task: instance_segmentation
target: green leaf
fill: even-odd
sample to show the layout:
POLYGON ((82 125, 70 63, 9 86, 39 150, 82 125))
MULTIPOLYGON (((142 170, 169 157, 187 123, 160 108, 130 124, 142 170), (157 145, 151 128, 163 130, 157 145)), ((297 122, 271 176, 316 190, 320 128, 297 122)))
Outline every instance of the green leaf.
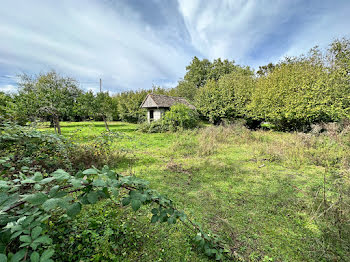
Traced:
POLYGON ((133 199, 132 201, 131 199, 131 205, 133 210, 136 211, 139 209, 142 203, 141 201, 137 199, 133 199))
POLYGON ((97 187, 102 187, 106 186, 106 182, 100 179, 96 179, 98 180, 94 180, 92 184, 97 187))
POLYGON ((20 241, 22 242, 31 243, 32 241, 31 237, 28 235, 24 235, 20 236, 20 241))
POLYGON ((114 197, 117 198, 119 194, 119 190, 118 190, 114 188, 112 188, 111 191, 114 197))
POLYGON ((47 199, 47 195, 43 193, 40 192, 32 195, 26 196, 23 200, 28 202, 34 205, 40 205, 46 201, 47 199))
POLYGON ((31 237, 34 239, 38 238, 42 231, 42 228, 39 226, 38 226, 34 228, 31 233, 31 237))
POLYGON ((77 215, 81 210, 81 204, 80 202, 76 202, 72 204, 67 210, 67 215, 71 217, 73 217, 77 215))
POLYGON ((50 244, 51 242, 51 240, 48 236, 44 235, 45 236, 41 236, 33 241, 35 243, 50 244))
POLYGON ((159 217, 157 215, 153 215, 151 219, 151 223, 156 223, 157 222, 159 217))
POLYGON ((122 205, 124 206, 128 206, 126 205, 130 204, 131 199, 129 198, 131 197, 127 197, 122 200, 122 205))
POLYGON ((35 172, 34 177, 33 175, 33 180, 35 180, 37 182, 41 181, 43 179, 43 175, 39 172, 35 172))
POLYGON ((70 181, 70 182, 73 186, 73 188, 79 188, 83 186, 82 184, 82 180, 81 179, 77 179, 75 178, 71 180, 70 181))
POLYGON ((53 254, 54 254, 54 250, 52 249, 48 249, 44 251, 41 256, 40 261, 40 262, 44 262, 48 261, 53 254))
POLYGON ((172 216, 170 218, 169 216, 167 223, 168 221, 169 226, 171 224, 175 224, 176 223, 176 219, 172 216))
POLYGON ((0 262, 7 262, 7 256, 4 254, 0 254, 0 262))
POLYGON ((54 186, 50 189, 49 194, 50 197, 54 197, 58 191, 59 189, 59 185, 56 185, 54 186))
POLYGON ((10 187, 6 181, 4 181, 0 180, 0 188, 7 189, 10 187))
POLYGON ((98 193, 94 191, 90 191, 92 192, 89 192, 87 196, 88 200, 91 204, 95 204, 98 200, 98 193))
POLYGON ((151 212, 152 214, 157 215, 158 213, 158 209, 154 208, 151 210, 151 212))
POLYGON ((97 170, 92 168, 90 169, 88 169, 84 171, 83 172, 84 175, 93 175, 98 174, 97 170))
POLYGON ((32 262, 39 262, 40 257, 39 253, 35 251, 35 252, 32 253, 30 257, 31 261, 32 262))
POLYGON ((45 178, 38 183, 42 184, 46 184, 51 182, 56 179, 53 177, 47 177, 49 178, 45 178))
POLYGON ((20 250, 12 257, 11 262, 18 262, 25 256, 26 250, 27 249, 22 249, 20 250))
POLYGON ((42 204, 43 209, 46 211, 48 211, 57 207, 60 200, 61 199, 56 198, 53 198, 49 199, 42 204))
POLYGON ((57 170, 51 174, 52 176, 52 177, 56 178, 57 181, 63 181, 69 179, 71 176, 65 171, 61 169, 59 169, 57 170))

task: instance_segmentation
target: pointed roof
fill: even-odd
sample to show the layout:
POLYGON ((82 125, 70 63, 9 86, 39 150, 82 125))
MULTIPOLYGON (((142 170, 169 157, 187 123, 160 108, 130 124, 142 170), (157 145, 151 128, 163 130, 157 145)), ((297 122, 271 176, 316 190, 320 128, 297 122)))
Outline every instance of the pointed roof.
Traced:
POLYGON ((162 108, 170 108, 172 105, 177 104, 183 104, 187 106, 192 109, 196 108, 191 104, 184 98, 180 97, 175 97, 150 93, 146 97, 142 103, 140 107, 145 108, 155 108, 153 107, 162 108))

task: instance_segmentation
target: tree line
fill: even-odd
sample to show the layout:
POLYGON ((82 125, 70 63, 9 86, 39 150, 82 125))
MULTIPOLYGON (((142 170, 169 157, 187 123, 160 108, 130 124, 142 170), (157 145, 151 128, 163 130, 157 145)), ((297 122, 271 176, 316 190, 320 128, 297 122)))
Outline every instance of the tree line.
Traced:
POLYGON ((35 76, 21 75, 18 84, 18 93, 11 95, 0 92, 0 122, 9 119, 19 122, 32 121, 39 118, 49 120, 60 134, 60 120, 79 121, 91 119, 104 121, 108 131, 108 120, 116 120, 130 122, 143 122, 145 118, 145 110, 139 107, 143 100, 149 92, 168 95, 185 97, 195 105, 201 117, 215 124, 236 119, 244 119, 252 128, 265 120, 280 130, 307 130, 313 123, 341 121, 349 118, 350 114, 350 39, 343 38, 333 41, 327 49, 323 50, 317 47, 312 48, 308 53, 297 57, 287 57, 275 64, 271 63, 265 66, 260 66, 256 72, 248 66, 237 65, 234 61, 216 59, 212 61, 195 57, 186 68, 186 73, 175 88, 169 89, 154 86, 149 90, 130 91, 111 96, 108 92, 102 92, 95 94, 91 91, 83 91, 76 80, 68 77, 64 77, 53 71, 35 76))

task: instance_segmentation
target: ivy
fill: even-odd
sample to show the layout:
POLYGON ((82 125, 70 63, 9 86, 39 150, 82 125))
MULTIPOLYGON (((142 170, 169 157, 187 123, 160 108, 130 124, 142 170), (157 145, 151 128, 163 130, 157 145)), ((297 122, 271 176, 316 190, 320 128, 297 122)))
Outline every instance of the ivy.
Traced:
POLYGON ((130 206, 135 212, 145 205, 150 206, 151 223, 167 223, 171 225, 180 221, 194 231, 194 242, 203 253, 209 257, 220 261, 225 257, 233 257, 219 238, 215 235, 203 231, 200 225, 190 220, 184 212, 177 209, 173 201, 163 196, 156 191, 149 188, 147 181, 131 176, 121 176, 107 166, 102 169, 91 168, 72 175, 61 169, 55 171, 49 174, 29 171, 25 174, 20 172, 17 179, 0 181, 0 221, 3 221, 2 233, 10 235, 0 253, 0 261, 52 261, 51 258, 54 254, 54 250, 49 248, 53 241, 47 233, 47 227, 50 216, 59 214, 68 218, 76 216, 82 209, 84 205, 91 205, 108 198, 115 202, 116 206, 120 206, 119 199, 121 199, 122 206, 130 206), (9 245, 19 240, 18 252, 12 254, 9 250, 9 245))

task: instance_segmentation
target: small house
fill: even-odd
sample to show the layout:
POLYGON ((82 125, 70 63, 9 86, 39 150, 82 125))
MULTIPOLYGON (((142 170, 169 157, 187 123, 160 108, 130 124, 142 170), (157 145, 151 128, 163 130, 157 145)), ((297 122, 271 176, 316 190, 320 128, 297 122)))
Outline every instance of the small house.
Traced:
POLYGON ((180 103, 185 105, 192 109, 196 108, 188 102, 185 98, 179 97, 175 97, 150 93, 146 97, 142 103, 140 107, 145 108, 148 110, 147 114, 147 118, 148 122, 159 120, 165 112, 165 111, 170 110, 170 107, 176 104, 180 103))

